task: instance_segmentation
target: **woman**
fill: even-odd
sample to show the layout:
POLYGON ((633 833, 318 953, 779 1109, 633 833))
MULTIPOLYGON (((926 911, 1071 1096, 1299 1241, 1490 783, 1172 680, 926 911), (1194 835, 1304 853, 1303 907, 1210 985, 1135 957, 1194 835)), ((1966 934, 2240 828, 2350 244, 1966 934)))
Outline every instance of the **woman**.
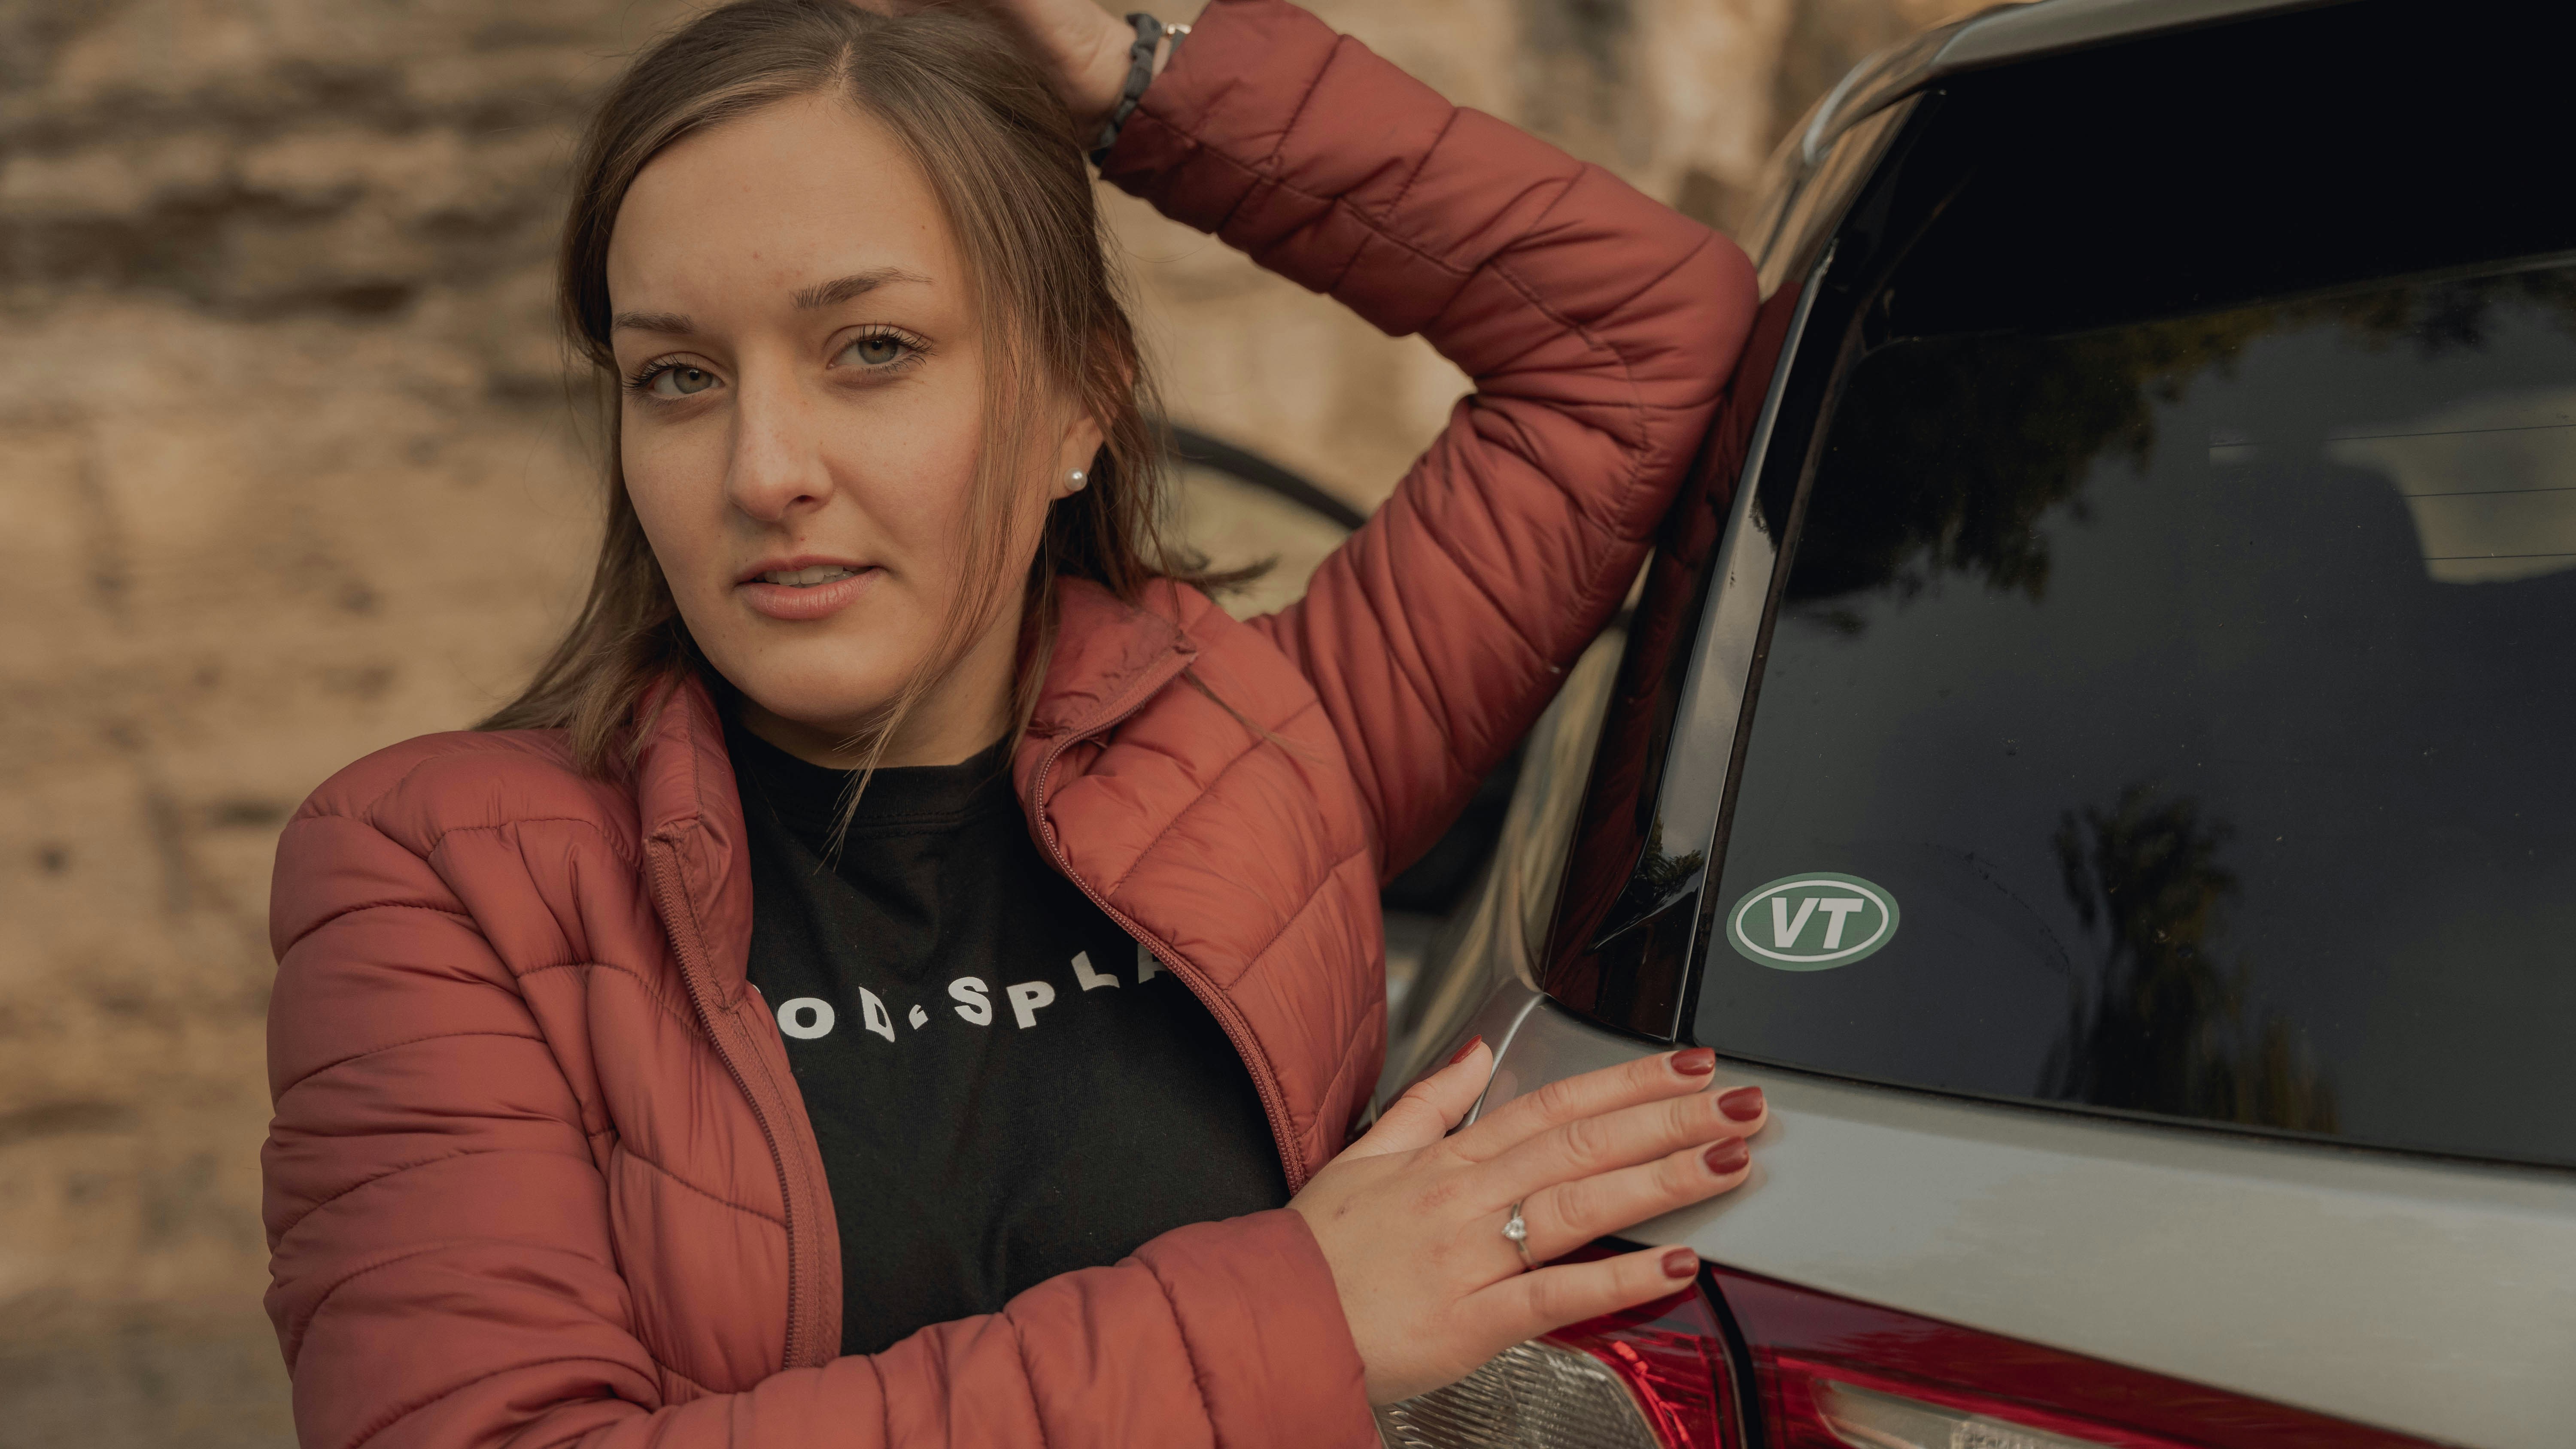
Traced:
POLYGON ((1538 711, 1625 590, 1751 316, 1750 269, 1726 242, 1489 117, 1458 110, 1281 0, 1218 0, 1184 44, 1146 44, 1082 0, 878 16, 833 0, 751 0, 704 16, 642 57, 606 102, 581 162, 560 278, 574 340, 623 383, 606 536, 588 605, 538 680, 483 731, 413 740, 343 770, 288 826, 277 866, 267 1210, 278 1324, 305 1444, 1374 1444, 1368 1407, 1448 1383, 1517 1339, 1682 1287, 1697 1269, 1687 1250, 1532 1266, 1742 1180, 1759 1093, 1708 1094, 1709 1053, 1669 1053, 1516 1100, 1455 1135, 1492 1062, 1476 1042, 1345 1147, 1385 1050, 1378 885, 1428 844, 1538 711), (1479 387, 1388 503, 1280 616, 1235 623, 1160 554, 1143 370, 1105 265, 1081 143, 1101 138, 1103 175, 1395 332, 1423 330, 1479 387))

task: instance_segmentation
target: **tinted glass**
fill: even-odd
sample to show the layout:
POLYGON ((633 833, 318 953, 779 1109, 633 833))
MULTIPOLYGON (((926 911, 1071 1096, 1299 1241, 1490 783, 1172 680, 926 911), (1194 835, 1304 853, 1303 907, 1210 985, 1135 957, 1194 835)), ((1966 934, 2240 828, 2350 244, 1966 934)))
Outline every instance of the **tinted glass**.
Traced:
POLYGON ((1895 903, 1896 928, 1882 949, 1824 969, 1780 970, 1744 946, 1815 958, 1839 914, 1857 945, 1880 919, 1854 889, 1818 885, 1759 902, 1710 948, 1699 1027, 1721 1049, 1899 1082, 2515 1158, 2576 1162, 2576 726, 2576 268, 2552 262, 2480 276, 2427 278, 2075 333, 1905 340, 1875 350, 1851 372, 1806 509, 1749 740, 1719 905, 1780 878, 1838 872, 1878 885, 1895 903))
POLYGON ((1779 569, 1729 577, 1724 596, 1777 591, 1739 734, 1736 762, 1696 936, 1692 1035, 1736 1054, 1904 1085, 2415 1150, 2576 1164, 2576 792, 2576 197, 2506 138, 2565 135, 2554 58, 2419 5, 2339 5, 2070 55, 1956 80, 1927 100, 1842 224, 1797 369, 1757 494, 1753 518, 1781 547, 1779 569))
POLYGON ((1905 1085, 2408 1149, 2576 1166, 2576 745, 2576 198, 2503 138, 2564 135, 2555 59, 2419 5, 2342 5, 2089 52, 1961 80, 1928 103, 1843 226, 1804 357, 1830 380, 1761 479, 1755 515, 1783 548, 1775 599, 1700 935, 1694 1034, 1733 1053, 1905 1085))

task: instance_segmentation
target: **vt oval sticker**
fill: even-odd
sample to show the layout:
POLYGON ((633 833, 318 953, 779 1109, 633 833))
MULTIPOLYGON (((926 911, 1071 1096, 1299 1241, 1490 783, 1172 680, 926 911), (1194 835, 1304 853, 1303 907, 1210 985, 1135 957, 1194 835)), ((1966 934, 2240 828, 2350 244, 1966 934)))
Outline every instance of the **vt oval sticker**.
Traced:
POLYGON ((1777 879, 1744 895, 1728 916, 1727 936, 1737 952, 1758 964, 1788 971, 1826 970, 1850 964, 1881 950, 1896 934, 1900 912, 1893 895, 1867 880, 1848 875, 1818 872, 1777 879))

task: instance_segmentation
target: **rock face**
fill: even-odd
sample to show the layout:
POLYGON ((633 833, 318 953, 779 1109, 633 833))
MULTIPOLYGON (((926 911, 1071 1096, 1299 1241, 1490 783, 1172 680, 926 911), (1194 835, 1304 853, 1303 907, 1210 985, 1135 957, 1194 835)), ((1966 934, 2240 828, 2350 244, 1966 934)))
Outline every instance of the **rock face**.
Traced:
MULTIPOLYGON (((267 870, 278 823, 333 768, 394 739, 471 722, 521 679, 577 598, 596 521, 595 437, 552 327, 546 267, 574 127, 622 54, 695 8, 684 0, 0 0, 0 620, 0 1262, 0 1445, 289 1445, 284 1379, 256 1299, 264 1284, 256 1154, 268 1112, 262 1064, 267 870)), ((1317 8, 1461 101, 1525 122, 1722 226, 1738 212, 1772 137, 1861 50, 1939 17, 1910 0, 1334 0, 1317 8)), ((1179 419, 1296 467, 1363 507, 1378 501, 1466 384, 1418 342, 1393 340, 1117 196, 1110 203, 1179 419)), ((1191 531, 1224 560, 1285 555, 1258 607, 1292 592, 1334 531, 1201 479, 1183 502, 1191 531)))

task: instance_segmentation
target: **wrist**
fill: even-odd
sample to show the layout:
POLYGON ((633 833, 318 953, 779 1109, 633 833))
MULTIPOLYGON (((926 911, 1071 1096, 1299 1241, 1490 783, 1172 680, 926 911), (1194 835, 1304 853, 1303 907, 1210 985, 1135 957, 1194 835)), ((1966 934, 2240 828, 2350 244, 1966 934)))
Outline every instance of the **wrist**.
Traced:
POLYGON ((1161 73, 1190 29, 1186 24, 1168 26, 1149 13, 1141 12, 1126 16, 1126 34, 1130 38, 1116 100, 1098 122, 1089 151, 1093 164, 1104 164, 1124 126, 1137 109, 1152 80, 1161 73))
POLYGON ((1084 134, 1097 128, 1119 104, 1130 68, 1134 31, 1129 24, 1103 11, 1099 14, 1100 25, 1091 44, 1089 58, 1077 69, 1070 91, 1075 118, 1084 134))

